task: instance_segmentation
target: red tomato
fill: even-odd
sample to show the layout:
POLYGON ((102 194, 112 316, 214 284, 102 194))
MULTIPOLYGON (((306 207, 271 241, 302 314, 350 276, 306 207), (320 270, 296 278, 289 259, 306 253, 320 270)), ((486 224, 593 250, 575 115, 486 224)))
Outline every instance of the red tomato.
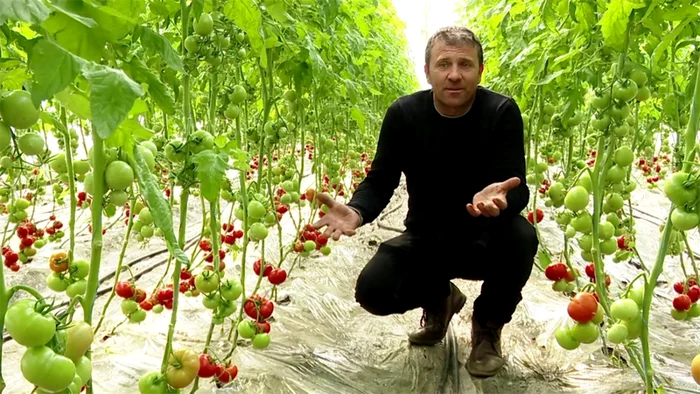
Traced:
POLYGON ((192 277, 192 273, 185 267, 181 268, 180 279, 185 280, 187 280, 191 278, 192 277))
POLYGON ((115 287, 116 294, 121 297, 127 299, 132 298, 134 295, 134 289, 132 284, 128 281, 119 281, 115 287))
POLYGON ((153 303, 149 300, 144 300, 139 304, 140 308, 146 311, 148 311, 152 310, 153 306, 153 303))
POLYGON ((545 268, 545 276, 550 280, 555 281, 559 281, 567 276, 567 266, 562 262, 551 264, 545 268))
POLYGON ((235 379, 238 373, 238 368, 234 365, 228 365, 224 367, 220 367, 220 371, 216 375, 218 380, 223 383, 227 383, 235 379))
POLYGON ((259 322, 257 323, 258 331, 265 333, 269 333, 271 329, 271 326, 269 322, 263 321, 264 322, 259 322))
POLYGON ((567 311, 570 317, 577 322, 584 324, 592 320, 596 315, 598 307, 598 303, 592 293, 577 293, 568 305, 567 311))
POLYGON ((270 273, 268 278, 271 284, 276 285, 278 285, 282 283, 286 280, 287 274, 285 270, 283 269, 273 269, 270 273))
POLYGON ((682 294, 673 299, 673 308, 679 311, 686 311, 690 309, 691 305, 692 304, 691 299, 688 295, 682 294))
POLYGON ((700 289, 697 285, 693 285, 695 286, 690 287, 687 293, 687 294, 691 300, 692 304, 693 303, 697 302, 700 298, 700 289))
MULTIPOLYGON (((134 300, 139 303, 145 300, 146 298, 146 294, 145 290, 138 288, 140 289, 136 289, 134 293, 134 300)), ((172 299, 168 302, 171 302, 172 304, 172 299)))
POLYGON ((673 286, 675 292, 679 294, 683 294, 685 291, 685 286, 683 282, 675 282, 673 286))
POLYGON ((593 263, 589 263, 585 268, 585 271, 587 276, 592 279, 595 279, 595 267, 593 263))
POLYGON ((201 354, 199 357, 200 365, 199 369, 198 376, 202 378, 210 378, 216 375, 221 372, 221 368, 216 362, 212 360, 211 355, 207 354, 201 354))
POLYGON ((157 296, 158 300, 160 303, 164 303, 168 301, 169 300, 173 299, 174 293, 173 289, 169 288, 165 288, 158 291, 157 296))
MULTIPOLYGON (((261 271, 261 267, 262 261, 261 259, 257 259, 254 263, 253 267, 255 274, 259 276, 261 271)), ((265 277, 269 276, 272 271, 273 266, 266 264, 265 265, 263 275, 265 277)))

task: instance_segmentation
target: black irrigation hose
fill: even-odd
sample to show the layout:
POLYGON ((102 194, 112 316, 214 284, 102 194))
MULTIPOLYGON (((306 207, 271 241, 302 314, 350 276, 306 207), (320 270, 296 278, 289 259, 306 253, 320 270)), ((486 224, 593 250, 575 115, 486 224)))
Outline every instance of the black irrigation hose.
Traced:
MULTIPOLYGON (((164 253, 169 251, 165 248, 139 257, 126 264, 126 266, 131 267, 143 261, 164 253)), ((151 265, 140 272, 134 275, 134 279, 139 279, 145 274, 166 263, 169 259, 165 258, 160 261, 151 265)), ((61 318, 66 311, 65 309, 69 306, 70 302, 66 301, 54 307, 57 317, 61 318)), ((199 235, 195 235, 187 241, 183 252, 195 245, 199 235)), ((107 286, 97 291, 96 296, 98 297, 106 294, 112 291, 112 286, 107 286)), ((116 275, 116 270, 99 280, 99 284, 102 284, 116 275)), ((5 335, 3 338, 3 344, 13 339, 9 335, 5 335)))

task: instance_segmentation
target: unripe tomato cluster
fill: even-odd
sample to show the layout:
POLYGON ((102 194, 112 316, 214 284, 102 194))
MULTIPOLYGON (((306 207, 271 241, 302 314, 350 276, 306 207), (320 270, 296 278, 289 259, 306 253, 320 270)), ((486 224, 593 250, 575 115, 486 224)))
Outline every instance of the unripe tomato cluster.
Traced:
POLYGON ((300 254, 304 257, 310 256, 311 252, 315 250, 319 251, 324 255, 328 256, 331 252, 331 248, 327 245, 328 239, 318 230, 311 224, 307 224, 304 229, 300 230, 299 236, 293 247, 293 251, 300 254))
MULTIPOLYGON (((117 283, 115 287, 116 294, 123 299, 121 305, 121 312, 129 319, 130 323, 140 323, 146 319, 146 311, 150 306, 153 310, 152 304, 145 304, 145 307, 140 305, 147 299, 147 294, 145 290, 135 287, 134 282, 125 280, 117 283)), ((169 305, 172 309, 172 299, 169 305)))
POLYGON ((559 292, 565 292, 569 293, 575 291, 575 275, 563 262, 559 262, 557 263, 553 263, 547 266, 545 270, 545 275, 549 280, 553 281, 552 286, 552 290, 559 292))
POLYGON ((251 339, 253 347, 257 349, 264 349, 269 346, 271 339, 269 335, 271 328, 270 322, 267 320, 272 316, 274 309, 274 304, 268 299, 257 294, 254 294, 245 301, 244 306, 244 310, 246 314, 251 320, 246 319, 241 321, 238 326, 238 332, 241 337, 247 339, 251 339))
POLYGON ((49 267, 53 272, 48 275, 46 279, 47 287, 56 292, 65 292, 68 297, 72 298, 78 295, 85 295, 87 288, 87 278, 89 273, 90 267, 89 263, 85 260, 81 259, 77 259, 70 261, 67 253, 63 251, 56 251, 51 256, 49 260, 49 267))

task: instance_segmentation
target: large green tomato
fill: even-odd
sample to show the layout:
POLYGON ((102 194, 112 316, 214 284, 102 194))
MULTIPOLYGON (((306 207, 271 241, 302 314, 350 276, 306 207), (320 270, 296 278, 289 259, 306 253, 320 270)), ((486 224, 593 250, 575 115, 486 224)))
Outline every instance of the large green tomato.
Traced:
POLYGON ((67 160, 64 152, 60 152, 51 158, 49 162, 49 166, 55 171, 60 174, 65 174, 68 170, 67 160))
POLYGON ((79 359, 79 360, 74 362, 76 368, 76 372, 80 377, 83 383, 87 383, 89 379, 90 380, 92 372, 92 367, 91 360, 84 356, 79 359))
POLYGON ((9 306, 5 316, 5 326, 9 334, 18 344, 28 347, 35 347, 44 345, 52 339, 56 332, 56 323, 50 314, 43 315, 34 310, 36 301, 32 299, 24 299, 16 302, 9 306))
POLYGON ((627 339, 628 335, 628 329, 625 325, 620 323, 616 323, 609 328, 607 332, 607 337, 610 342, 614 344, 618 344, 623 342, 627 339))
POLYGON ((611 316, 616 319, 626 321, 634 320, 639 318, 639 307, 633 299, 625 298, 623 299, 619 299, 612 303, 610 308, 611 316))
POLYGON ((38 133, 32 132, 28 132, 20 137, 17 141, 20 151, 24 154, 30 156, 34 156, 38 155, 43 152, 45 147, 44 140, 38 133))
POLYGON ((614 159, 617 165, 622 167, 626 167, 632 164, 634 160, 634 154, 631 148, 625 145, 620 147, 615 151, 614 155, 614 159))
POLYGON ((576 323, 571 327, 570 331, 573 338, 582 343, 589 344, 595 342, 598 338, 599 334, 599 330, 597 326, 591 322, 581 324, 583 323, 576 323))
POLYGON ((226 279, 221 283, 221 287, 220 292, 222 297, 227 300, 232 301, 237 299, 241 296, 242 292, 242 286, 240 282, 234 279, 226 279))
POLYGON ((169 390, 164 376, 160 372, 154 371, 142 376, 139 380, 139 384, 138 385, 140 394, 167 394, 169 390))
POLYGON ((248 339, 249 339, 254 337, 256 333, 255 326, 254 328, 254 323, 249 320, 243 320, 239 323, 238 328, 239 335, 243 338, 248 339))
POLYGON ((16 90, 3 97, 0 101, 0 114, 5 123, 10 126, 17 129, 26 129, 31 127, 36 124, 40 116, 40 111, 34 106, 30 93, 22 90, 16 90))
POLYGON ((567 194, 565 198, 565 204, 566 208, 571 210, 575 212, 585 209, 589 202, 589 193, 584 186, 574 186, 567 194))
POLYGON ((200 130, 193 133, 190 137, 188 144, 192 153, 196 154, 208 149, 212 149, 214 145, 214 136, 210 133, 204 130, 200 130))
POLYGON ((116 160, 107 165, 105 172, 105 181, 108 187, 109 188, 115 190, 123 190, 129 187, 134 181, 134 174, 133 170, 129 164, 124 161, 116 160))
POLYGON ((683 207, 676 207, 673 211, 671 215, 671 222, 674 227, 675 228, 680 231, 687 231, 697 227, 700 222, 700 217, 697 213, 690 211, 685 210, 683 207))
POLYGON ((697 198, 697 191, 694 187, 693 183, 688 179, 689 174, 685 172, 679 171, 666 178, 663 189, 665 194, 674 205, 681 206, 691 203, 697 198))
POLYGON ((52 350, 46 346, 28 347, 21 360, 21 371, 25 379, 29 382, 47 391, 60 391, 68 388, 71 384, 76 374, 76 368, 72 361, 68 358, 57 354, 52 350))
POLYGON ((64 355, 73 361, 76 362, 81 359, 89 348, 94 338, 94 334, 90 325, 83 321, 73 321, 66 330, 66 345, 64 355))
POLYGON ((574 350, 580 346, 580 342, 573 337, 569 328, 564 326, 556 328, 555 334, 555 338, 558 344, 563 348, 567 350, 574 350))

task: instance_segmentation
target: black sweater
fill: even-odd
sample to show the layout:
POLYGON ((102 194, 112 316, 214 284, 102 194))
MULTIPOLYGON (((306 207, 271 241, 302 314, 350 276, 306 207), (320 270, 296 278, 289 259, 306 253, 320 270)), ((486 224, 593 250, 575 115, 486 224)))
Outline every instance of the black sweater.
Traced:
POLYGON ((399 98, 387 110, 380 132, 377 149, 370 171, 358 187, 348 205, 358 211, 363 219, 363 225, 374 221, 387 205, 400 181, 401 173, 405 174, 409 198, 408 205, 409 210, 404 224, 409 231, 434 233, 443 230, 478 230, 491 219, 483 217, 474 218, 467 212, 466 205, 472 202, 474 195, 488 185, 515 177, 521 178, 521 184, 507 194, 508 208, 499 217, 511 217, 519 214, 528 204, 529 190, 526 184, 526 167, 523 136, 523 123, 520 110, 514 100, 480 86, 477 91, 474 103, 468 113, 460 117, 446 117, 437 112, 432 99, 432 90, 424 90, 399 98))

